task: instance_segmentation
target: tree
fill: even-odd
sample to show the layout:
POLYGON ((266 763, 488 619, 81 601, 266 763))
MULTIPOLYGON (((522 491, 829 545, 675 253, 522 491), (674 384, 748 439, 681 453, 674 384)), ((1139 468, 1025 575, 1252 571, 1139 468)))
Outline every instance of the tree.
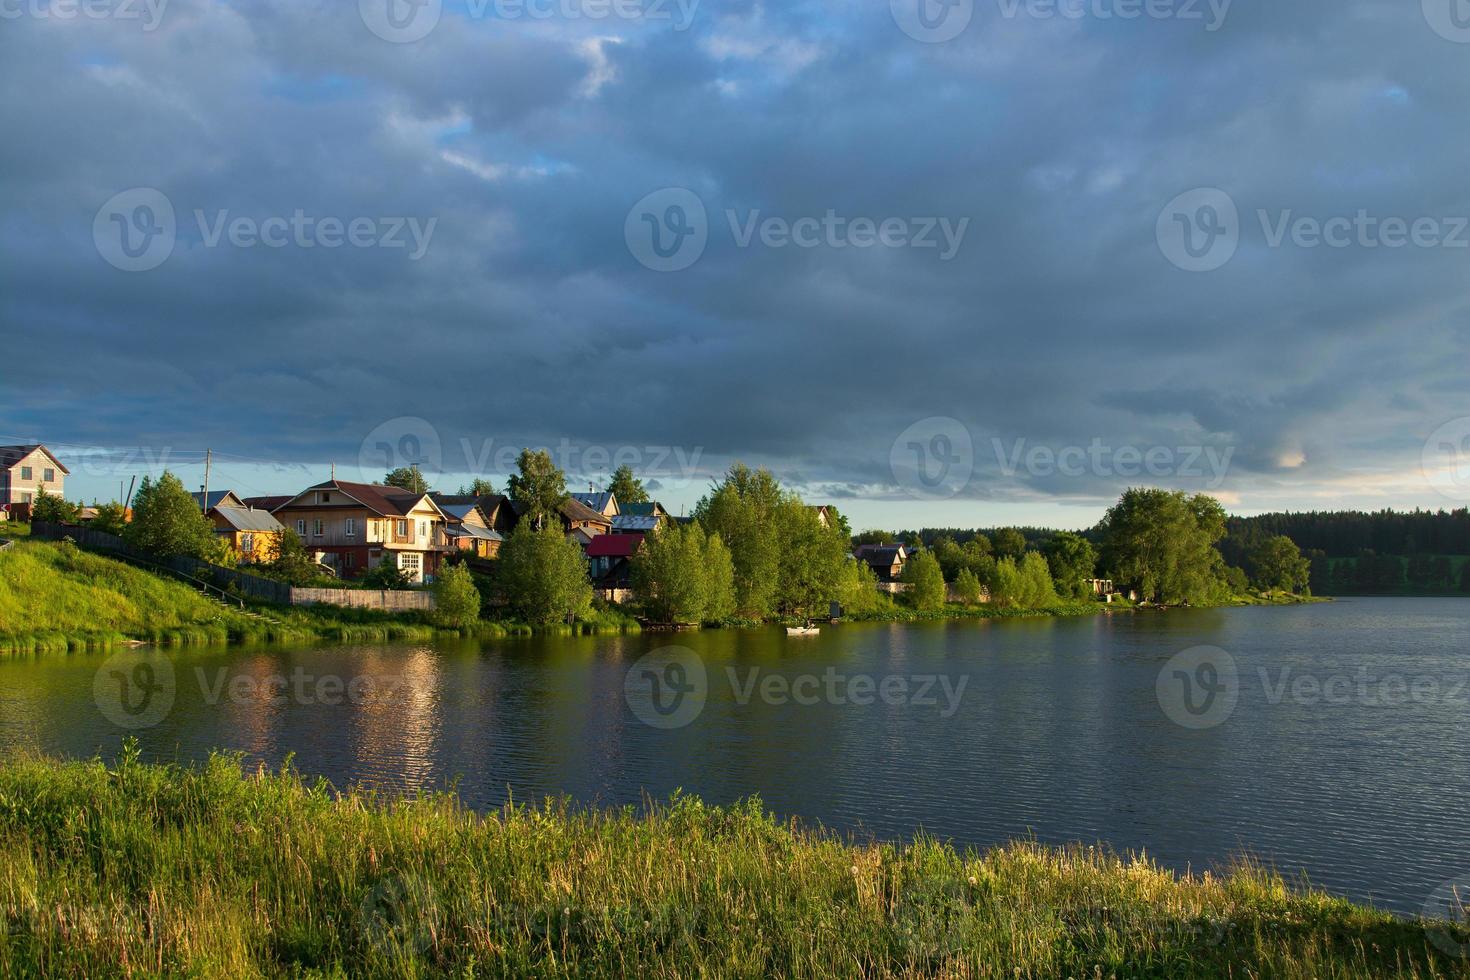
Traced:
POLYGON ((892 609, 893 602, 890 595, 879 590, 877 576, 866 562, 849 559, 844 562, 837 579, 835 597, 845 615, 854 616, 874 615, 892 609))
POLYGON ((1051 576, 1058 593, 1071 599, 1085 599, 1091 596, 1092 590, 1088 581, 1094 577, 1096 553, 1091 543, 1081 536, 1070 532, 1059 532, 1047 543, 1045 552, 1051 576))
POLYGON ((781 545, 774 517, 785 496, 773 475, 765 469, 753 471, 738 461, 696 506, 694 515, 707 534, 718 534, 730 552, 733 561, 737 611, 752 618, 766 618, 774 608, 780 570, 781 545))
POLYGON ((818 609, 824 609, 835 596, 838 579, 843 565, 847 559, 846 537, 838 528, 823 525, 816 511, 802 503, 799 497, 791 495, 776 507, 772 520, 776 535, 779 554, 775 600, 777 609, 785 614, 809 619, 818 609))
POLYGON ((121 503, 110 502, 98 506, 97 515, 90 525, 100 532, 121 536, 127 527, 126 510, 121 503))
POLYGON ((650 499, 642 481, 636 478, 630 466, 625 464, 619 466, 614 472, 608 487, 609 492, 613 493, 620 504, 633 503, 648 503, 650 499))
POLYGON ((827 505, 828 517, 830 524, 844 542, 850 541, 853 534, 849 520, 835 506, 827 505))
POLYGON ((295 586, 307 586, 322 574, 320 568, 294 530, 286 527, 277 537, 275 557, 263 568, 269 577, 295 586))
POLYGON ((435 599, 434 620, 440 626, 452 628, 464 628, 478 620, 481 600, 470 570, 461 563, 443 567, 431 588, 435 599))
POLYGON ((590 608, 593 595, 585 559, 575 539, 565 536, 559 524, 534 529, 529 520, 522 520, 511 534, 502 549, 499 560, 499 583, 513 611, 533 625, 550 625, 586 615, 590 608))
POLYGON ((1021 604, 1027 609, 1039 609, 1055 605, 1058 599, 1047 561, 1039 552, 1028 552, 1022 559, 1019 565, 1019 574, 1021 586, 1021 604))
POLYGON ((418 494, 426 494, 431 490, 428 482, 416 466, 396 468, 385 475, 383 483, 387 486, 394 487, 418 494))
POLYGON ((873 529, 869 529, 852 536, 852 546, 856 547, 867 544, 885 544, 893 541, 896 536, 891 532, 873 529))
POLYGON ((968 569, 969 564, 966 552, 950 536, 943 536, 934 541, 931 550, 941 567, 946 581, 955 582, 961 571, 968 569))
POLYGON ((31 520, 62 524, 76 524, 80 516, 80 505, 69 502, 63 497, 48 492, 44 487, 40 487, 31 503, 31 520))
POLYGON ((993 539, 994 554, 998 557, 1008 557, 1018 560, 1026 551, 1026 540, 1022 532, 1014 528, 1005 528, 996 532, 993 539))
POLYGON ((497 494, 498 490, 491 481, 481 478, 475 478, 468 487, 461 486, 458 493, 463 496, 473 496, 478 497, 497 494))
POLYGON ((1310 561, 1301 554, 1297 545, 1288 537, 1277 535, 1268 538, 1259 544, 1251 555, 1257 571, 1257 583, 1265 589, 1283 589, 1289 592, 1297 592, 1308 585, 1310 576, 1310 561))
POLYGON ((1213 601, 1224 596, 1228 589, 1224 579, 1224 561, 1215 545, 1225 535, 1225 514, 1218 501, 1204 495, 1187 496, 1184 492, 1132 487, 1108 512, 1099 526, 1103 545, 1103 563, 1113 578, 1138 590, 1144 598, 1172 604, 1213 601))
POLYGON ((205 517, 193 496, 171 472, 165 471, 157 481, 145 476, 138 487, 134 504, 134 519, 126 528, 124 538, 133 547, 161 557, 184 555, 203 559, 215 552, 216 534, 211 522, 205 517))
POLYGON ((901 579, 909 588, 904 594, 908 602, 916 609, 923 611, 936 611, 943 607, 946 597, 946 588, 942 571, 938 561, 929 551, 920 553, 906 564, 901 579))
POLYGON ((977 576, 969 568, 964 568, 958 573, 954 585, 959 600, 962 604, 971 605, 979 603, 981 596, 981 583, 977 576))
POLYGON ((661 623, 694 623, 719 621, 729 616, 734 608, 733 567, 730 554, 717 535, 709 536, 696 524, 668 526, 648 536, 631 562, 634 590, 650 618, 661 623))
POLYGON ((509 477, 509 494, 518 514, 539 529, 549 521, 555 524, 559 519, 560 510, 568 497, 564 472, 555 465, 549 453, 542 450, 524 449, 518 457, 518 473, 509 477))
POLYGON ((383 590, 406 590, 411 588, 413 584, 412 577, 406 570, 400 569, 392 557, 385 555, 378 564, 364 575, 361 580, 364 588, 383 590))

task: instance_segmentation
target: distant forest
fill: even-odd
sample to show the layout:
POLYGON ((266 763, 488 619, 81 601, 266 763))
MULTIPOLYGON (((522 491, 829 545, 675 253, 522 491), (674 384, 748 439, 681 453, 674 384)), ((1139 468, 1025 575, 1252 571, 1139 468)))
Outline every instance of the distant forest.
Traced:
MULTIPOLYGON (((1318 595, 1387 594, 1470 594, 1470 508, 1450 511, 1294 512, 1228 518, 1226 537, 1218 547, 1227 564, 1254 574, 1250 555, 1260 542, 1277 535, 1289 537, 1311 561, 1311 589, 1318 595)), ((908 542, 921 541, 927 545, 944 536, 962 544, 980 533, 993 540, 1001 529, 925 529, 918 532, 903 532, 897 537, 908 542)), ((1030 549, 1040 549, 1057 532, 1048 528, 1018 528, 1030 549)), ((1097 543, 1096 529, 1080 532, 1097 543)))

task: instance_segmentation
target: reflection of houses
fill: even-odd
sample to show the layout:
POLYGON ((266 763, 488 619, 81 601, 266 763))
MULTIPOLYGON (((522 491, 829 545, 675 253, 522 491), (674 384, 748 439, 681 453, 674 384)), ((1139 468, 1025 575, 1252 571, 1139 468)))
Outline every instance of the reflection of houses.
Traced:
POLYGON ((262 563, 272 561, 277 555, 276 547, 283 525, 266 509, 252 507, 231 491, 225 490, 192 495, 214 527, 217 534, 225 538, 244 563, 262 563))
POLYGON ((436 575, 442 555, 453 547, 446 536, 447 517, 427 494, 418 494, 393 487, 332 480, 307 489, 276 510, 274 516, 287 527, 294 529, 308 550, 343 577, 360 576, 387 557, 414 582, 426 581, 436 575))
POLYGON ((493 528, 493 519, 487 516, 480 505, 480 498, 474 496, 431 493, 431 498, 444 514, 447 522, 445 532, 450 545, 472 553, 477 557, 486 558, 497 557, 504 540, 502 534, 493 528))
POLYGON ((589 565, 589 574, 598 597, 610 602, 624 602, 631 594, 631 559, 636 554, 644 539, 642 534, 604 534, 594 538, 585 546, 589 565))
POLYGON ((908 559, 908 553, 903 545, 885 544, 865 544, 858 547, 854 552, 854 557, 866 563, 870 567, 881 582, 894 582, 900 580, 905 565, 908 559))
POLYGON ((36 494, 43 488, 49 495, 64 497, 65 478, 70 472, 43 444, 15 446, 0 446, 0 505, 25 505, 24 516, 29 517, 28 510, 36 494))
POLYGON ((614 494, 608 491, 571 492, 571 497, 591 509, 610 519, 614 518, 620 514, 619 504, 614 494))

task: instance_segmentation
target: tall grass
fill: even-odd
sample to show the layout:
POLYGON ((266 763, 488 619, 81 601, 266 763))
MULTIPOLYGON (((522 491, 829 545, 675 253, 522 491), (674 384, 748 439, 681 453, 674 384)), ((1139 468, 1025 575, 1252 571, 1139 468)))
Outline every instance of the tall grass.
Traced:
MULTIPOLYGON (((1006 977, 1444 977, 1465 975, 1465 965, 1430 942, 1424 926, 1316 893, 1298 892, 1259 866, 1181 879, 1146 860, 1080 848, 1055 850, 1024 842, 982 854, 962 853, 926 838, 902 846, 858 844, 779 822, 754 801, 722 809, 684 797, 642 812, 581 810, 562 802, 475 814, 447 794, 397 801, 305 782, 293 772, 244 774, 234 760, 216 756, 200 768, 147 767, 126 751, 119 765, 16 760, 0 767, 0 976, 626 976, 651 977, 944 975, 1006 977)), ((1447 938, 1470 941, 1470 933, 1441 923, 1447 938)))

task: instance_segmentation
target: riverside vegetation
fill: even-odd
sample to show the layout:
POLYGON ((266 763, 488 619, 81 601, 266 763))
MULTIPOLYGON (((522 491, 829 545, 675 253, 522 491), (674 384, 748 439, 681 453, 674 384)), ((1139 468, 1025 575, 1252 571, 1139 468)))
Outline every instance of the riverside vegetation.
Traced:
POLYGON ((683 796, 639 811, 581 809, 562 800, 475 814, 449 794, 390 800, 356 788, 342 793, 292 772, 245 772, 234 758, 217 756, 192 768, 144 765, 127 744, 117 765, 25 759, 0 763, 0 975, 253 977, 712 976, 861 976, 1429 978, 1467 976, 1466 961, 1452 954, 1470 938, 1464 923, 1407 920, 1303 888, 1249 861, 1218 873, 1178 876, 1146 859, 1078 846, 1056 850, 1024 841, 978 854, 923 837, 903 845, 866 843, 779 821, 754 800, 719 808, 683 796))

